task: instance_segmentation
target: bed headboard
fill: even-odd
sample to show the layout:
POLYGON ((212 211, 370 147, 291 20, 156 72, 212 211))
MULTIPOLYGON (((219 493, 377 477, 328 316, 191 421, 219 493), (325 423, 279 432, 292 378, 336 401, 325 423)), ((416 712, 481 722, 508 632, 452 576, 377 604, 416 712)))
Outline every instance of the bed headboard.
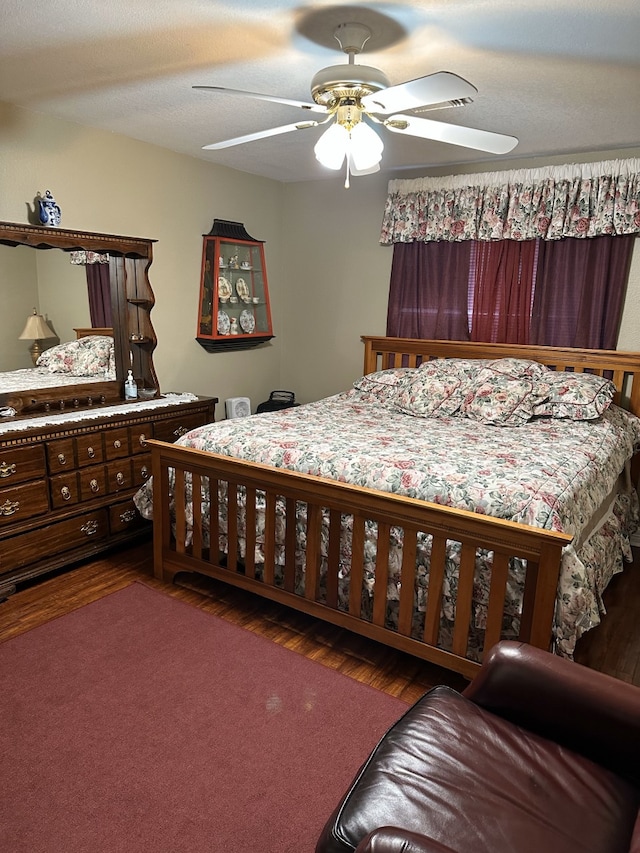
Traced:
POLYGON ((76 335, 76 339, 82 339, 80 338, 96 335, 113 337, 114 331, 112 327, 102 327, 98 328, 74 328, 76 335))
POLYGON ((416 367, 425 361, 437 358, 477 358, 488 359, 512 357, 537 361, 554 370, 594 373, 598 375, 607 375, 616 386, 617 392, 614 403, 640 416, 640 352, 583 349, 455 341, 411 339, 387 337, 361 336, 365 346, 364 367, 365 374, 392 367, 406 366, 416 367))

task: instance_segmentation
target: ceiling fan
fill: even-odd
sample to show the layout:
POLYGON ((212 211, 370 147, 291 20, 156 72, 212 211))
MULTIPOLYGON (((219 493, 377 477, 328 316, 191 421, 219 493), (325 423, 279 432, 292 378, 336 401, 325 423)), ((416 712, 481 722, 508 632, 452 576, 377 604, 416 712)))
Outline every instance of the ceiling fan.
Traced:
POLYGON ((268 129, 203 146, 203 150, 217 150, 281 134, 330 124, 314 147, 316 158, 328 168, 339 170, 346 163, 346 179, 345 186, 349 187, 349 175, 363 175, 378 171, 383 149, 383 142, 372 126, 379 125, 394 133, 438 141, 496 154, 506 154, 519 143, 516 137, 423 118, 419 114, 431 110, 462 106, 471 102, 477 88, 456 74, 442 71, 393 86, 382 71, 374 67, 355 64, 355 56, 360 53, 371 36, 371 30, 361 23, 348 23, 337 26, 334 36, 343 52, 349 56, 348 64, 335 65, 320 70, 314 75, 311 85, 312 103, 222 87, 201 85, 194 88, 279 103, 321 115, 317 120, 303 121, 268 129))

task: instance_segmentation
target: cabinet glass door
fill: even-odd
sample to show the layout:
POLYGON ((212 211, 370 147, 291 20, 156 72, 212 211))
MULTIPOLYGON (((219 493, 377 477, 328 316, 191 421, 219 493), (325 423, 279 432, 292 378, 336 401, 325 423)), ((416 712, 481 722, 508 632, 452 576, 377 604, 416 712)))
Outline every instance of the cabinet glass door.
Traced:
POLYGON ((215 220, 212 232, 204 237, 197 340, 206 350, 241 349, 256 346, 273 338, 263 243, 252 239, 241 224, 215 220))

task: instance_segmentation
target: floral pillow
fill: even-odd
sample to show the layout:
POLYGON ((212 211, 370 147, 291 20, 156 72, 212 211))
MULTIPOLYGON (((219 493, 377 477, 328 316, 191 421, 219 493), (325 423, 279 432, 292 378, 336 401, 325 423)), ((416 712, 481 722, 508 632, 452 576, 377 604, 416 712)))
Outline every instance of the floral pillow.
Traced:
POLYGON ((113 338, 107 336, 89 336, 81 339, 60 344, 50 348, 41 354, 37 361, 37 366, 45 369, 51 373, 96 377, 108 379, 115 378, 115 368, 113 338))
POLYGON ((601 376, 587 373, 557 372, 550 371, 546 380, 550 387, 550 393, 548 399, 538 404, 534 409, 534 415, 538 416, 576 420, 592 420, 601 416, 610 407, 616 392, 614 384, 601 376))
POLYGON ((527 422, 533 417, 537 406, 549 397, 550 389, 547 378, 551 371, 539 363, 520 359, 507 358, 490 361, 478 374, 473 385, 469 390, 460 408, 460 413, 469 418, 488 425, 517 426, 527 422))
POLYGON ((367 402, 378 402, 386 406, 393 405, 399 385, 409 376, 416 372, 416 368, 392 368, 365 375, 352 384, 354 389, 367 397, 367 402))
POLYGON ((395 407, 404 413, 420 417, 445 417, 455 415, 461 407, 470 387, 486 362, 478 360, 460 359, 436 359, 422 364, 414 375, 404 380, 398 391, 395 402, 395 407))

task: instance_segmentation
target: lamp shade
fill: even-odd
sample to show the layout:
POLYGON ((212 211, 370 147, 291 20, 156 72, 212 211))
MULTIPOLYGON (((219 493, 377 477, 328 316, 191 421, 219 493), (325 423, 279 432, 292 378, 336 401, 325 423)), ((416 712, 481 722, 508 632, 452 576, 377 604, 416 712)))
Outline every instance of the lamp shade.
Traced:
POLYGON ((324 132, 314 147, 314 152, 317 160, 326 167, 335 170, 340 169, 344 161, 349 141, 349 132, 341 125, 335 122, 324 132))
POLYGON ((55 337, 54 332, 47 323, 42 315, 37 313, 34 308, 33 314, 28 317, 24 329, 18 338, 21 340, 37 340, 55 337))
POLYGON ((350 130, 336 120, 322 135, 316 144, 314 150, 316 158, 325 167, 336 170, 340 169, 347 155, 356 171, 364 174, 375 167, 381 161, 383 149, 383 142, 373 129, 362 121, 357 122, 350 130))
POLYGON ((359 171, 365 171, 370 169, 379 163, 381 159, 384 146, 382 141, 372 128, 363 122, 360 122, 353 127, 350 133, 350 142, 349 151, 355 168, 359 171))

